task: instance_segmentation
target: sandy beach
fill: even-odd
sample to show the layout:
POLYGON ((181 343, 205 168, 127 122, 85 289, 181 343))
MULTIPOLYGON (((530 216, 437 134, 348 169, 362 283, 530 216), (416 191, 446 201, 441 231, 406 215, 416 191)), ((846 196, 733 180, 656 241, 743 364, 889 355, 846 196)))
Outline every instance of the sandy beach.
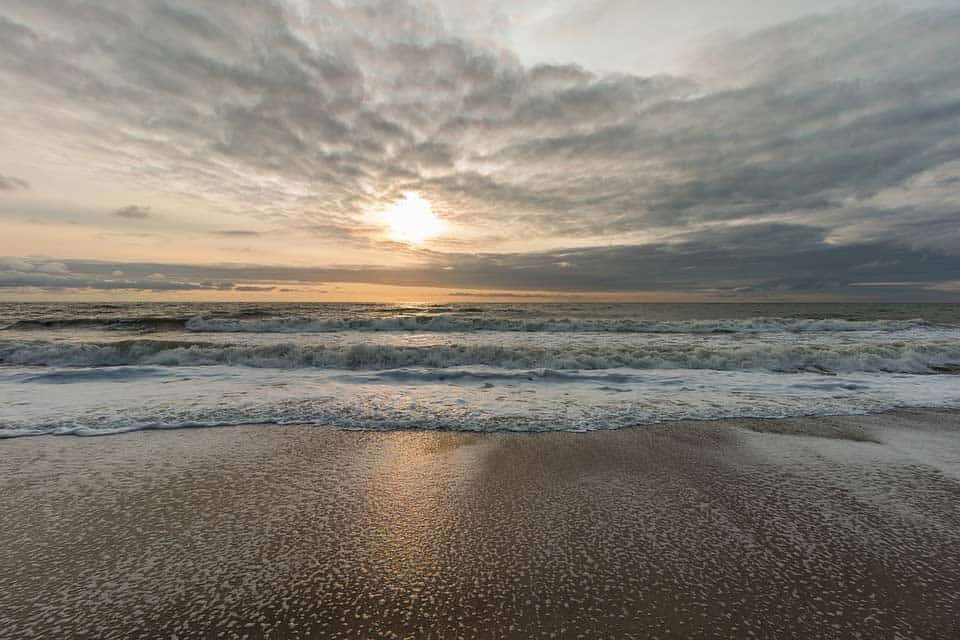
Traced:
POLYGON ((140 432, 99 438, 55 437, 23 438, 0 442, 0 638, 390 638, 664 638, 669 637, 846 638, 953 638, 960 626, 960 412, 913 410, 873 416, 674 423, 604 432, 541 434, 335 431, 321 428, 272 426, 140 432))
POLYGON ((0 0, 0 640, 667 640, 960 640, 960 0, 668 0, 0 0))

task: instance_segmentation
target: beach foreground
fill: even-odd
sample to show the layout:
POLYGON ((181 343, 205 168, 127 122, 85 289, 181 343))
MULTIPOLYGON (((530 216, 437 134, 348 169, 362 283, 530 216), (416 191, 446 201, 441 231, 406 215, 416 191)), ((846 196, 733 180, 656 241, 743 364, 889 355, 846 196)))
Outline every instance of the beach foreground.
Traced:
POLYGON ((321 428, 272 426, 139 432, 99 438, 51 437, 13 439, 0 443, 0 637, 501 638, 580 637, 956 638, 960 615, 960 412, 913 410, 872 416, 684 422, 603 432, 542 434, 336 431, 321 428))

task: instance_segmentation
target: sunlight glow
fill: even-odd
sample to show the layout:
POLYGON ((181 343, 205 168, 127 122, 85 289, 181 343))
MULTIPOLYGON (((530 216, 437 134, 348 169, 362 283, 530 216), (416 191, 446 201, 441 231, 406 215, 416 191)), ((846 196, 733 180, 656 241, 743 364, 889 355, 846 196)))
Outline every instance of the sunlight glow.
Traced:
POLYGON ((415 192, 405 192, 404 198, 395 202, 387 208, 384 215, 392 238, 397 241, 418 244, 438 235, 443 231, 444 224, 433 211, 430 203, 415 192))

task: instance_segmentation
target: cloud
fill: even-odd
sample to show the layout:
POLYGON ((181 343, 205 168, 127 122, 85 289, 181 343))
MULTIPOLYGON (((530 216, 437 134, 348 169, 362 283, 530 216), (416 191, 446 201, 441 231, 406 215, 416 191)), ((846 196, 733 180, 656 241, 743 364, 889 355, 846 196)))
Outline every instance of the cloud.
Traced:
POLYGON ((237 285, 233 287, 233 291, 244 292, 269 292, 273 291, 277 289, 277 287, 269 286, 243 285, 237 285))
POLYGON ((31 188, 28 182, 24 180, 11 176, 0 174, 0 192, 5 191, 25 190, 31 188))
POLYGON ((60 262, 50 262, 37 265, 33 268, 36 272, 48 274, 65 274, 69 273, 68 267, 64 264, 60 262))
MULTIPOLYGON (((473 256, 452 241, 436 246, 447 254, 421 257, 424 265, 390 274, 363 268, 363 277, 384 280, 510 287, 751 287, 755 290, 840 289, 853 280, 841 270, 891 256, 952 270, 960 242, 957 203, 960 190, 960 8, 853 10, 811 16, 740 37, 717 40, 704 49, 696 77, 602 74, 571 64, 525 66, 510 51, 453 32, 429 3, 398 0, 230 3, 16 0, 0 9, 0 80, 18 89, 0 96, 0 107, 29 119, 38 131, 66 138, 91 171, 118 173, 142 186, 208 200, 211 205, 291 232, 306 231, 340 244, 372 242, 368 213, 406 191, 419 191, 443 218, 488 240, 473 256), (521 238, 571 250, 524 254, 502 250, 498 244, 521 238), (706 272, 707 259, 738 260, 746 254, 757 257, 737 268, 720 264, 721 278, 706 272), (828 275, 812 258, 833 262, 840 272, 828 275), (695 272, 701 283, 685 280, 674 268, 695 272), (632 236, 645 236, 647 244, 630 246, 632 236)), ((146 218, 151 210, 135 205, 114 212, 124 218, 146 218)), ((256 233, 236 228, 217 235, 242 237, 256 233)))
POLYGON ((36 267, 33 263, 23 259, 12 257, 0 257, 0 270, 6 271, 23 272, 35 271, 36 267))
POLYGON ((220 236, 244 238, 249 237, 259 237, 261 233, 253 230, 233 229, 225 230, 216 231, 215 234, 220 236))
MULTIPOLYGON (((826 241, 826 231, 800 225, 769 223, 696 231, 660 243, 590 247, 530 253, 464 254, 431 253, 424 256, 425 264, 387 268, 374 265, 346 267, 300 267, 232 264, 204 265, 64 260, 70 276, 57 276, 56 285, 118 289, 233 288, 237 291, 260 291, 333 282, 446 288, 456 290, 455 295, 481 296, 484 289, 499 297, 527 296, 538 290, 564 296, 588 291, 682 293, 709 299, 779 299, 810 295, 857 300, 928 300, 957 298, 953 283, 960 281, 960 257, 889 242, 835 245, 826 241), (127 275, 123 281, 111 275, 118 270, 127 275), (163 268, 163 278, 155 275, 163 268)), ((16 278, 0 279, 0 287, 37 286, 46 281, 25 269, 16 278)))
POLYGON ((451 292, 446 295, 453 297, 476 298, 496 298, 519 299, 528 299, 541 300, 545 298, 552 297, 547 293, 538 293, 526 294, 520 293, 498 292, 494 291, 490 292, 479 291, 475 292, 459 292, 451 292))
POLYGON ((130 205, 114 211, 113 215, 124 218, 131 219, 145 219, 152 216, 151 208, 137 205, 130 205))
POLYGON ((134 269, 135 274, 125 279, 123 270, 115 268, 103 268, 91 269, 83 263, 70 261, 54 262, 39 259, 17 258, 0 258, 0 289, 37 288, 47 290, 83 289, 104 290, 157 291, 220 290, 231 290, 234 285, 230 282, 204 280, 198 276, 195 280, 177 279, 168 279, 161 274, 150 274, 134 269))

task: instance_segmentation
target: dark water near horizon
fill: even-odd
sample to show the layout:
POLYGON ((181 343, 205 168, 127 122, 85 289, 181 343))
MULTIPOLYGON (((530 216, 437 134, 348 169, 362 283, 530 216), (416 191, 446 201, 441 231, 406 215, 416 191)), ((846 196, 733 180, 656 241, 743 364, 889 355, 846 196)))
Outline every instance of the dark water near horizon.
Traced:
POLYGON ((137 429, 265 423, 300 423, 348 429, 544 430, 592 430, 681 419, 864 413, 900 406, 960 406, 960 304, 612 304, 598 303, 504 304, 152 303, 0 303, 0 435, 105 434, 137 429))

